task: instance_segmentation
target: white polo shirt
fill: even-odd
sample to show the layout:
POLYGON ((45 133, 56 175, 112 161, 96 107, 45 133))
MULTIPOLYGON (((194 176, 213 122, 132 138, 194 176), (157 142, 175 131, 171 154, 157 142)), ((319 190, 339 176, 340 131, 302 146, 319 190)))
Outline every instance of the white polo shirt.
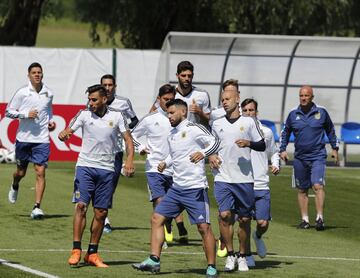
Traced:
MULTIPOLYGON (((195 100, 196 104, 200 106, 200 107, 204 113, 210 113, 211 111, 211 107, 210 98, 207 91, 201 89, 193 86, 192 91, 185 96, 181 95, 177 90, 175 97, 176 99, 180 99, 187 103, 188 107, 192 104, 193 104, 193 100, 195 100)), ((189 121, 191 121, 195 123, 201 123, 199 115, 192 113, 189 112, 187 117, 189 121)))
POLYGON ((260 152, 251 150, 251 160, 253 168, 254 178, 254 190, 270 190, 269 186, 268 163, 268 158, 270 157, 272 165, 280 169, 280 160, 279 151, 275 143, 274 136, 271 130, 267 127, 259 123, 260 127, 263 132, 265 140, 266 148, 265 152, 260 152))
POLYGON ((82 110, 74 117, 69 126, 73 130, 75 131, 80 128, 82 129, 82 143, 81 150, 79 154, 76 166, 81 166, 97 168, 114 171, 115 155, 117 151, 117 144, 118 134, 127 131, 125 120, 121 112, 115 111, 110 108, 109 107, 103 117, 98 116, 89 110, 82 110))
POLYGON ((19 119, 19 126, 17 131, 16 140, 21 142, 38 143, 49 143, 49 132, 48 127, 49 121, 52 121, 52 110, 53 92, 44 84, 42 84, 42 88, 39 93, 35 90, 29 81, 28 85, 23 87, 18 90, 8 104, 6 110, 6 116, 13 119, 19 119), (28 118, 29 111, 30 111, 35 109, 39 112, 37 118, 33 119, 28 118))
POLYGON ((205 160, 203 159, 196 164, 190 161, 190 155, 198 151, 202 152, 206 157, 217 152, 220 145, 219 139, 214 136, 204 127, 202 125, 193 123, 187 120, 184 120, 176 127, 171 130, 168 140, 170 156, 165 161, 167 165, 172 165, 173 169, 173 187, 183 189, 204 188, 208 187, 208 184, 205 171, 205 160))
MULTIPOLYGON (((147 115, 140 120, 137 125, 133 128, 132 133, 134 144, 137 149, 139 153, 146 148, 148 149, 150 153, 147 156, 145 167, 146 172, 158 172, 157 168, 159 163, 165 160, 169 154, 169 146, 167 142, 167 137, 169 133, 172 128, 171 126, 166 112, 159 107, 156 111, 147 115), (143 137, 146 137, 146 142, 142 143, 139 139, 143 137)), ((172 167, 167 167, 161 174, 172 176, 172 167)))
POLYGON ((235 141, 239 139, 244 139, 256 142, 263 139, 262 133, 258 124, 257 120, 251 117, 244 116, 240 116, 234 123, 230 123, 225 116, 214 121, 212 125, 212 132, 221 140, 221 148, 218 154, 221 160, 220 169, 213 169, 214 180, 229 183, 254 183, 252 164, 251 163, 251 150, 249 147, 241 148, 236 145, 235 141))

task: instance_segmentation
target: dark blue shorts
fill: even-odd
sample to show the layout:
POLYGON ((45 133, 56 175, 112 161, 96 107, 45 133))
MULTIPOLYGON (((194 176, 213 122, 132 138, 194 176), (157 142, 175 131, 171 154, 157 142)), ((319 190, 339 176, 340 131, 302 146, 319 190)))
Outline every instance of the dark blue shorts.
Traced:
POLYGON ((76 169, 74 184, 74 189, 73 202, 77 203, 80 202, 84 203, 89 206, 90 201, 92 201, 93 207, 98 208, 108 209, 111 205, 112 196, 114 191, 114 188, 112 183, 113 179, 114 172, 107 170, 89 167, 77 166, 76 169))
POLYGON ((326 160, 322 159, 321 160, 307 161, 295 159, 293 164, 294 170, 295 186, 300 189, 306 189, 311 188, 315 184, 324 185, 326 160))
POLYGON ((149 194, 149 199, 150 201, 154 201, 159 198, 164 196, 171 186, 172 186, 173 182, 172 177, 160 173, 154 172, 147 172, 146 175, 149 194))
POLYGON ((171 187, 163 198, 159 205, 155 208, 155 212, 160 214, 168 218, 174 218, 178 216, 184 209, 187 211, 189 218, 190 224, 210 223, 210 218, 209 203, 208 192, 207 188, 202 188, 188 189, 182 190, 177 188, 171 187))
POLYGON ((17 165, 22 168, 26 168, 27 167, 29 162, 31 162, 38 165, 42 165, 47 166, 47 163, 49 159, 50 153, 50 144, 48 143, 29 143, 16 141, 15 146, 15 153, 17 165))
POLYGON ((217 202, 219 208, 219 212, 228 211, 232 211, 237 214, 241 217, 251 217, 254 208, 255 202, 255 198, 254 194, 253 183, 233 183, 219 182, 215 182, 214 191, 215 198, 217 202))
MULTIPOLYGON (((123 152, 118 152, 117 154, 116 152, 114 167, 115 173, 114 171, 113 179, 112 183, 114 188, 114 193, 118 184, 121 173, 122 166, 123 160, 123 152)), ((113 196, 111 199, 111 203, 109 208, 112 208, 113 196)))
POLYGON ((271 204, 270 199, 270 190, 254 190, 255 196, 255 208, 254 219, 259 220, 271 220, 270 205, 271 204))

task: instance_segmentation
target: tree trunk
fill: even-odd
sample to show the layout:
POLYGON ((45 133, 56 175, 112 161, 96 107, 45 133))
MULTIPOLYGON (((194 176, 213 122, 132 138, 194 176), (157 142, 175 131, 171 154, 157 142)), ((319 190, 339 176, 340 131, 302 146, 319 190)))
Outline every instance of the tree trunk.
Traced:
POLYGON ((41 10, 44 0, 12 0, 9 4, 9 10, 5 18, 3 26, 0 27, 0 45, 13 45, 30 46, 34 46, 36 42, 37 35, 39 22, 41 14, 41 10))

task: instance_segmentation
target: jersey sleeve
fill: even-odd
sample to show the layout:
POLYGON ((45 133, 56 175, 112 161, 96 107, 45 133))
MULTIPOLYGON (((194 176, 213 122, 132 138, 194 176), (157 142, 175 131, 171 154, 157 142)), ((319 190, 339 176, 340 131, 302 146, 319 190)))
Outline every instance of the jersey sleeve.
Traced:
POLYGON ((257 142, 262 140, 263 138, 264 140, 264 136, 259 124, 256 118, 250 117, 251 121, 250 122, 249 131, 249 135, 250 141, 257 142))
POLYGON ((195 134, 195 141, 196 141, 204 148, 200 151, 203 152, 204 156, 207 157, 215 153, 219 150, 220 146, 220 139, 209 132, 206 128, 198 124, 194 126, 195 134))
POLYGON ((19 118, 21 119, 28 118, 28 115, 30 110, 25 110, 19 111, 21 105, 23 100, 23 94, 22 94, 18 91, 13 97, 8 104, 6 108, 6 116, 10 118, 15 119, 19 118))
POLYGON ((139 141, 139 137, 140 138, 147 135, 148 134, 147 123, 145 116, 144 118, 139 121, 137 125, 133 128, 131 132, 133 139, 134 146, 136 147, 139 152, 140 152, 147 146, 145 146, 139 141))
POLYGON ((72 119, 68 127, 74 131, 78 130, 78 129, 84 125, 85 121, 85 117, 86 111, 84 110, 80 110, 76 116, 72 119))

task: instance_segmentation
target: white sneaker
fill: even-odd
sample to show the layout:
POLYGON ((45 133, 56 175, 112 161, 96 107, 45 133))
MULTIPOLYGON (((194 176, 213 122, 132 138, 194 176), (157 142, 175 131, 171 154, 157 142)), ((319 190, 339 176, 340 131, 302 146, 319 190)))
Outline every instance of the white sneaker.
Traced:
POLYGON ((249 270, 246 259, 245 257, 240 257, 237 259, 238 267, 238 271, 243 271, 241 272, 249 271, 249 270))
POLYGON ((11 184, 10 189, 8 195, 8 199, 11 204, 14 204, 16 202, 18 194, 18 190, 14 190, 11 184))
POLYGON ((246 256, 246 260, 248 268, 249 267, 255 267, 255 261, 253 256, 251 254, 250 256, 246 256))
POLYGON ((34 208, 31 213, 30 216, 33 219, 42 219, 44 215, 44 212, 39 208, 34 208))
POLYGON ((229 272, 234 271, 237 265, 237 260, 235 256, 227 256, 226 261, 225 267, 224 270, 225 272, 229 272))
POLYGON ((267 253, 267 250, 264 242, 261 238, 259 239, 256 234, 256 231, 254 231, 252 235, 254 241, 256 246, 258 256, 261 258, 265 258, 267 253))

